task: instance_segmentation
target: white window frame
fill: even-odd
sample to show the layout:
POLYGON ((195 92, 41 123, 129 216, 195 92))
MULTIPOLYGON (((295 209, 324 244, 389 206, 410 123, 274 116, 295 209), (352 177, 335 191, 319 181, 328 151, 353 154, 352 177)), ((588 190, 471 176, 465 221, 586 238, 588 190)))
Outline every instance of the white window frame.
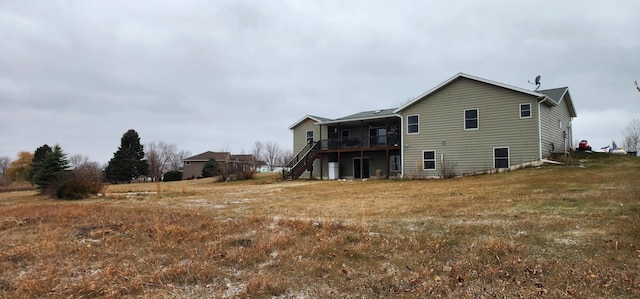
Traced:
POLYGON ((423 170, 437 170, 437 154, 435 150, 425 150, 423 151, 422 152, 422 162, 423 170), (423 155, 427 152, 433 152, 433 159, 425 159, 423 155), (427 161, 432 161, 434 167, 432 168, 425 168, 425 162, 427 161))
POLYGON ((309 132, 311 132, 311 141, 315 140, 314 139, 314 131, 312 130, 307 130, 306 133, 306 143, 310 143, 309 140, 310 139, 309 136, 309 132))
POLYGON ((493 163, 494 169, 508 169, 510 166, 510 148, 508 147, 494 147, 492 153, 493 159, 493 163), (505 168, 498 168, 497 166, 495 152, 496 154, 496 149, 506 149, 507 151, 507 167, 505 168))
POLYGON ((184 165, 191 165, 191 161, 184 161, 184 165))
POLYGON ((400 159, 400 155, 390 155, 390 171, 400 171, 401 160, 400 159), (395 161, 394 159, 395 157, 395 161))
POLYGON ((420 128, 419 130, 420 124, 420 117, 418 114, 414 114, 412 115, 408 115, 407 118, 407 135, 410 135, 419 134, 420 128), (416 132, 411 132, 409 128, 410 128, 409 118, 414 117, 414 115, 417 119, 417 123, 415 124, 416 128, 416 132))
POLYGON ((469 109, 464 109, 463 114, 463 126, 465 131, 468 131, 479 130, 479 117, 480 119, 479 112, 479 108, 471 108, 469 109), (476 110, 476 123, 477 127, 473 128, 467 128, 467 124, 466 111, 476 110))
POLYGON ((532 107, 531 103, 523 103, 519 105, 519 115, 521 119, 531 118, 532 116, 532 107), (529 106, 528 113, 529 111, 529 115, 528 116, 524 116, 522 115, 523 111, 527 111, 525 110, 523 110, 523 106, 527 106, 527 105, 529 106))

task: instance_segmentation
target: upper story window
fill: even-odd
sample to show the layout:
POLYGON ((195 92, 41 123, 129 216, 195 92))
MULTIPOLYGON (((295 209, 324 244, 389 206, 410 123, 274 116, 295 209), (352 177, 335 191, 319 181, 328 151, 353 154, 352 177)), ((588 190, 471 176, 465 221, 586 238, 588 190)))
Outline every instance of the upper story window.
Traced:
POLYGON ((314 131, 310 130, 311 131, 306 131, 306 139, 307 143, 309 143, 313 142, 314 138, 314 131))
POLYGON ((464 110, 464 129, 467 130, 472 130, 479 129, 479 112, 477 108, 475 109, 468 109, 464 110))
POLYGON ((525 103, 527 104, 520 104, 520 118, 530 118, 531 116, 531 104, 529 103, 525 103))
POLYGON ((349 138, 350 136, 350 130, 346 129, 345 129, 341 131, 341 137, 344 138, 349 138))
POLYGON ((419 116, 417 115, 409 115, 407 118, 407 133, 410 134, 414 134, 419 133, 419 116))

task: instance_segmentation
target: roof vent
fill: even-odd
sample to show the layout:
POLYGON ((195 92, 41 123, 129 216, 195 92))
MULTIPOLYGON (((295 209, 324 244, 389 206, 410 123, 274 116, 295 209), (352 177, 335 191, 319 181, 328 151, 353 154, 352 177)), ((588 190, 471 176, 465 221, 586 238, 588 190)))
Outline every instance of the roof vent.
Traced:
POLYGON ((381 110, 377 110, 372 113, 374 114, 378 114, 383 111, 381 110))

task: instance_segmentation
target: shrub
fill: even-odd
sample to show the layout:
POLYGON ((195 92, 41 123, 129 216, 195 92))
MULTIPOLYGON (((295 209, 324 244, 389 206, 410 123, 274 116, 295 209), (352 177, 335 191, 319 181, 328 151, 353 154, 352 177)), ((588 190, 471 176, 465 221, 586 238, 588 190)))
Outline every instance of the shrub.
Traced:
POLYGON ((164 182, 175 181, 180 181, 182 178, 183 173, 180 171, 172 170, 174 171, 169 171, 164 174, 163 176, 163 180, 164 182))
POLYGON ((61 199, 68 199, 73 200, 86 198, 90 195, 95 195, 101 192, 104 186, 102 182, 73 176, 71 179, 64 181, 56 186, 55 193, 56 198, 61 199))

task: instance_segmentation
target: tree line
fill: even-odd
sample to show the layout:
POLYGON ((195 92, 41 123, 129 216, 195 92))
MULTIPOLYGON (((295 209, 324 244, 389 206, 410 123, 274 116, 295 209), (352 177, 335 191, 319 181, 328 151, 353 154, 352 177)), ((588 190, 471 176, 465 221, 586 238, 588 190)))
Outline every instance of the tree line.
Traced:
MULTIPOLYGON (((3 186, 15 182, 28 182, 37 187, 40 193, 50 195, 54 197, 70 199, 82 198, 100 193, 103 188, 105 182, 116 183, 128 183, 141 178, 157 181, 180 180, 182 176, 181 168, 184 159, 192 155, 190 151, 179 150, 175 144, 163 142, 151 142, 144 147, 140 141, 140 137, 135 130, 131 129, 122 135, 119 147, 107 164, 102 167, 99 162, 90 161, 89 157, 81 155, 67 155, 58 143, 52 147, 46 144, 39 147, 33 152, 23 151, 18 153, 17 159, 13 160, 5 156, 0 158, 0 174, 3 186)), ((262 161, 268 165, 270 171, 287 163, 292 158, 292 151, 281 148, 276 142, 264 142, 256 141, 252 150, 255 168, 262 161)), ((226 180, 230 174, 242 178, 251 178, 254 173, 232 173, 217 165, 209 163, 203 169, 203 177, 219 175, 226 180)))

